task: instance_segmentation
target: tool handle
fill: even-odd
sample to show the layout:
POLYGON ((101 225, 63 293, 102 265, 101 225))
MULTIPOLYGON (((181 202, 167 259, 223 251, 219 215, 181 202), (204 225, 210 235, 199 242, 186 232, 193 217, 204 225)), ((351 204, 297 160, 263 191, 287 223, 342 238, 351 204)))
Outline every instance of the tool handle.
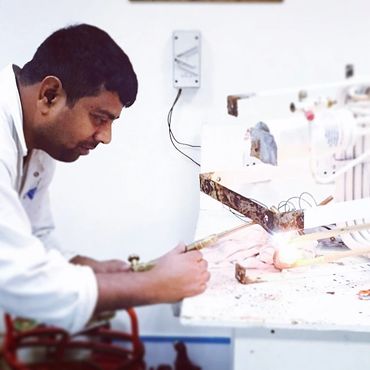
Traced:
POLYGON ((199 250, 209 246, 210 245, 218 241, 218 236, 217 234, 213 234, 201 240, 198 240, 186 246, 185 251, 186 252, 192 251, 195 250, 199 250))
POLYGON ((185 252, 191 251, 194 250, 199 250, 209 246, 215 243, 221 238, 241 229, 248 227, 254 224, 253 222, 248 222, 250 223, 245 223, 219 233, 212 234, 202 239, 195 241, 192 243, 186 246, 185 252))

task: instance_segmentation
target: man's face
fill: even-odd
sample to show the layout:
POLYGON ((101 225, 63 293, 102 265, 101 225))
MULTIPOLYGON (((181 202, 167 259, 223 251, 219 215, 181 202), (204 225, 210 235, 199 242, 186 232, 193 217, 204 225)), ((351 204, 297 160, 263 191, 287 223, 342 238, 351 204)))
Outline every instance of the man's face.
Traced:
POLYGON ((114 119, 118 118, 123 107, 117 94, 103 89, 98 96, 83 97, 76 102, 72 108, 67 105, 65 101, 59 104, 50 111, 45 121, 35 129, 35 138, 38 148, 42 149, 54 158, 61 161, 70 162, 77 160, 80 155, 86 155, 100 143, 108 144, 111 140, 111 127, 114 119))

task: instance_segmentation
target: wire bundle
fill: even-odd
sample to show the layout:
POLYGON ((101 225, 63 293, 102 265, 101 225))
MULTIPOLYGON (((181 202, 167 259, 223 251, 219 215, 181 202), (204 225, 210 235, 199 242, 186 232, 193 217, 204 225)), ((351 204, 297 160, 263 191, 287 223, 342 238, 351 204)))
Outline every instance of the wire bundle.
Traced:
POLYGON ((173 132, 171 127, 173 110, 181 95, 183 89, 179 89, 175 99, 170 109, 167 117, 167 121, 169 133, 169 137, 171 142, 175 149, 190 160, 199 167, 201 165, 191 157, 182 151, 176 144, 193 148, 200 148, 201 146, 181 142, 177 140, 173 132))

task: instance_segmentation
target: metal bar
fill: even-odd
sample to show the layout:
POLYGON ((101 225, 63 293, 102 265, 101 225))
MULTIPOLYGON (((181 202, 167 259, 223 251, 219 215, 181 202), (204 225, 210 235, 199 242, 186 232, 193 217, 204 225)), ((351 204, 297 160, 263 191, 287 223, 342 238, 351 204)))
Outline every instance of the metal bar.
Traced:
POLYGON ((295 230, 303 229, 304 222, 302 210, 280 213, 269 209, 260 204, 229 189, 214 180, 213 179, 213 172, 200 174, 200 185, 201 191, 252 220, 263 227, 267 231, 270 233, 283 230, 295 230))

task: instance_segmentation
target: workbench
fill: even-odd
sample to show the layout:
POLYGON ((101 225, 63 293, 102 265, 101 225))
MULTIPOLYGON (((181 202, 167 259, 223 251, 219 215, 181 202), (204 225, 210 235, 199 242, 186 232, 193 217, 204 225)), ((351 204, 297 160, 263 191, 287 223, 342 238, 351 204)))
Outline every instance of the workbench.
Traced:
MULTIPOLYGON (((341 261, 294 272, 293 276, 288 272, 280 273, 281 278, 271 282, 242 285, 235 279, 233 264, 226 268, 210 263, 209 268, 211 276, 207 290, 201 295, 183 300, 180 318, 183 325, 229 328, 232 342, 232 360, 234 370, 249 369, 331 369, 361 369, 370 367, 370 300, 359 299, 358 292, 370 288, 370 260, 365 257, 351 257, 341 261), (303 363, 297 362, 299 357, 305 358, 303 363), (289 342, 289 349, 285 348, 289 342)), ((236 225, 242 222, 225 208, 218 210, 200 210, 196 239, 201 238, 236 225)), ((215 251, 211 249, 203 251, 205 259, 215 251)))
MULTIPOLYGON (((201 295, 183 300, 179 319, 184 325, 218 328, 223 335, 230 335, 232 346, 232 370, 269 370, 274 369, 295 370, 299 369, 332 370, 370 369, 370 300, 360 299, 358 294, 360 290, 370 289, 370 260, 365 257, 353 257, 333 263, 314 267, 295 278, 282 272, 281 278, 271 282, 246 285, 240 284, 234 276, 234 265, 220 266, 210 263, 209 268, 211 275, 207 290, 201 295)), ((238 167, 243 148, 241 139, 243 128, 239 126, 225 130, 221 127, 205 128, 202 138, 202 164, 201 173, 238 167)), ((232 228, 242 223, 229 209, 207 195, 200 193, 200 210, 194 240, 232 228)), ((299 182, 291 180, 292 189, 278 185, 279 194, 273 194, 273 184, 267 183, 250 188, 254 191, 251 197, 258 200, 264 195, 267 202, 274 196, 284 199, 290 191, 297 195, 299 182)), ((302 191, 310 187, 317 199, 323 199, 334 191, 329 187, 316 187, 303 178, 307 171, 296 174, 301 181, 302 191)), ((211 248, 203 251, 205 259, 210 259, 215 250, 211 248)))

